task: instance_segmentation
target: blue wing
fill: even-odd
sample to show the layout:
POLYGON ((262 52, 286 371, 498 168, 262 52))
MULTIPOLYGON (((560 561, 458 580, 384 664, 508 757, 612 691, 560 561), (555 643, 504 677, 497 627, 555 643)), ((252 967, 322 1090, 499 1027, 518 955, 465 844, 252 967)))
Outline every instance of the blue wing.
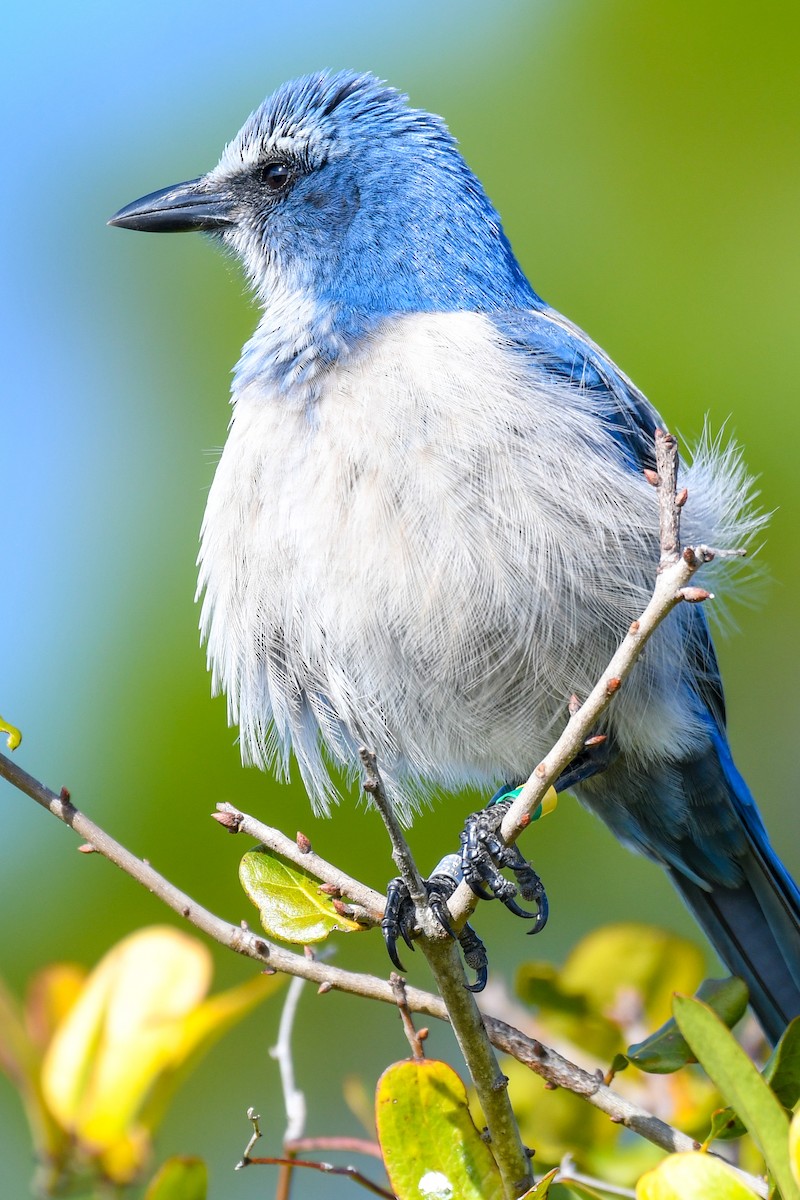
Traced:
MULTIPOLYGON (((752 796, 733 762, 725 733, 725 703, 718 665, 704 612, 698 605, 681 613, 686 625, 684 652, 689 660, 691 689, 684 699, 708 730, 707 745, 687 751, 679 746, 660 762, 634 760, 618 752, 612 737, 603 754, 579 758, 561 780, 625 842, 662 864, 729 969, 746 980, 754 1008, 768 1036, 775 1041, 792 1018, 800 1013, 800 892, 774 852, 752 796)), ((601 401, 597 409, 605 432, 631 471, 654 467, 654 431, 663 424, 648 400, 597 346, 559 314, 545 308, 491 314, 499 334, 513 350, 563 383, 592 392, 601 401)))
POLYGON ((575 326, 553 310, 544 307, 536 310, 515 310, 490 314, 494 325, 511 348, 560 380, 591 393, 603 400, 607 432, 633 471, 655 467, 654 438, 656 428, 663 425, 656 411, 646 398, 602 350, 575 326))

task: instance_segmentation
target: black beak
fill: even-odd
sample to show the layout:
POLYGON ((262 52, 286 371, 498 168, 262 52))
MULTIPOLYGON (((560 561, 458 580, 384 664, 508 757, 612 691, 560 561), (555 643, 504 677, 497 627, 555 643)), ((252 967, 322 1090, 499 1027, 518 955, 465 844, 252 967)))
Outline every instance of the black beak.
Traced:
POLYGON ((234 204, 231 196, 209 190, 204 184, 204 176, 148 194, 120 209, 107 223, 112 226, 148 232, 212 231, 234 224, 233 210, 234 204))

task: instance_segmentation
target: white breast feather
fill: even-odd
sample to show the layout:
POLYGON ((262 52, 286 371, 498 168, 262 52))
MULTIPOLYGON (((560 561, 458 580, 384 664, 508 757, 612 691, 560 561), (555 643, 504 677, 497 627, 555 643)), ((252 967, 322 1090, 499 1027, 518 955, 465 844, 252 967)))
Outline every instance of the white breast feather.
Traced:
MULTIPOLYGON (((471 313, 397 316, 325 375, 312 403, 252 381, 237 393, 230 434, 211 489, 202 532, 200 587, 204 592, 201 622, 216 691, 227 692, 230 722, 239 724, 243 760, 286 773, 291 748, 315 807, 326 812, 334 796, 323 753, 352 769, 359 742, 373 747, 394 794, 413 804, 427 786, 494 785, 526 776, 560 731, 570 694, 585 695, 650 593, 657 554, 656 492, 622 463, 612 439, 602 432, 596 396, 529 368, 503 344, 487 318, 471 313)), ((684 623, 673 615, 614 705, 613 720, 619 748, 657 757, 679 737, 684 748, 701 736, 677 698, 684 623)), ((709 445, 683 476, 691 494, 684 523, 684 539, 736 545, 752 533, 748 483, 736 452, 709 445)))

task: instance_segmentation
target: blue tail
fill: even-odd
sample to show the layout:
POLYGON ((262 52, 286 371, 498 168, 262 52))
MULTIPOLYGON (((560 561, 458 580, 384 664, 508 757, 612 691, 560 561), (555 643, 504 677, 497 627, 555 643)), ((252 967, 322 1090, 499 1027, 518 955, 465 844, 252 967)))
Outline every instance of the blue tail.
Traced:
POLYGON ((735 887, 712 884, 709 890, 670 866, 668 874, 729 970, 747 983, 753 1008, 768 1038, 774 1045, 789 1022, 800 1013, 800 890, 774 851, 751 794, 733 762, 726 742, 718 734, 715 739, 715 753, 731 791, 732 806, 740 818, 746 846, 738 860, 742 876, 735 887))
POLYGON ((790 1021, 800 1014, 800 979, 797 974, 800 957, 800 930, 797 889, 768 845, 769 859, 756 850, 742 863, 747 877, 736 889, 713 885, 709 892, 670 868, 670 877, 730 972, 742 978, 748 986, 752 1007, 767 1038, 774 1045, 790 1021))
POLYGON ((722 730, 709 716, 710 747, 697 755, 643 766, 617 756, 603 772, 585 779, 574 789, 581 800, 608 824, 619 839, 662 864, 728 970, 747 984, 753 1009, 768 1039, 774 1044, 794 1017, 800 1015, 800 891, 773 850, 752 796, 736 768, 722 730))

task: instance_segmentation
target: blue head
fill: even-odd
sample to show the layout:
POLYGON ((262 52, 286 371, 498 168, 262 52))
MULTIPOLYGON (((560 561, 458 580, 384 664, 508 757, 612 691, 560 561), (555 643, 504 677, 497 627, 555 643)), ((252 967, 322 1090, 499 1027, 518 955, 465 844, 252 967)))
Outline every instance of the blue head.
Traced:
POLYGON ((514 257, 492 204, 456 148, 455 141, 440 118, 407 106, 407 98, 370 75, 349 72, 313 74, 283 85, 252 114, 213 170, 199 179, 153 194, 123 209, 111 222, 125 227, 165 231, 197 229, 212 231, 238 254, 265 308, 302 301, 324 306, 335 329, 344 332, 391 312, 470 309, 481 311, 539 304, 514 257))

